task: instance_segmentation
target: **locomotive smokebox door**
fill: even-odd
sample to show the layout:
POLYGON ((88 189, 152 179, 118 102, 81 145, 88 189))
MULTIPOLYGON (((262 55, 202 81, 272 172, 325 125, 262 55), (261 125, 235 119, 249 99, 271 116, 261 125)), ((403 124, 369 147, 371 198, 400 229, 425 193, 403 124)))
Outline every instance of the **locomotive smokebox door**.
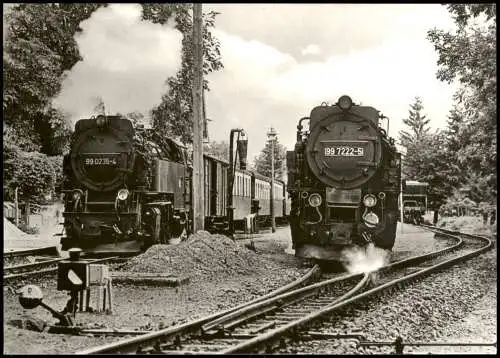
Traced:
POLYGON ((78 257, 82 250, 73 248, 69 250, 70 256, 70 260, 64 260, 59 262, 58 265, 57 290, 68 291, 80 291, 89 287, 89 262, 85 260, 82 260, 78 257))

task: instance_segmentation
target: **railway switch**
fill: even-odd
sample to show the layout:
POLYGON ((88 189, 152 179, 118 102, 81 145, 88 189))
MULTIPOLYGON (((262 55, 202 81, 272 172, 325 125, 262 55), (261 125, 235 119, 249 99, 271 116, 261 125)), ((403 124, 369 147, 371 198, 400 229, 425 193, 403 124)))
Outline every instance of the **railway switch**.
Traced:
POLYGON ((33 309, 39 306, 41 306, 46 309, 51 313, 53 317, 59 319, 58 326, 73 326, 73 322, 71 316, 67 314, 57 311, 43 302, 43 292, 38 286, 34 285, 26 285, 16 292, 19 294, 19 301, 22 307, 26 309, 33 309))

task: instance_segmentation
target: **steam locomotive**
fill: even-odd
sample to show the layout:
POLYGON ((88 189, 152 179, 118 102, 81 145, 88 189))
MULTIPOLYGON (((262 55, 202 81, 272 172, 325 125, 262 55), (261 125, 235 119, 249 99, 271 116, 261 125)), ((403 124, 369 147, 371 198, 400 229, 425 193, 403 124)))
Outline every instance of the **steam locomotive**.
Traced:
MULTIPOLYGON (((64 177, 63 190, 65 194, 64 227, 61 242, 63 251, 77 246, 88 254, 98 253, 139 252, 154 244, 169 243, 172 239, 191 232, 192 214, 191 196, 192 192, 192 169, 189 163, 185 147, 171 139, 158 140, 157 135, 152 129, 134 128, 131 121, 121 116, 100 116, 95 118, 81 119, 76 124, 71 143, 71 152, 64 157, 63 166, 64 177)), ((261 225, 268 221, 270 214, 270 193, 271 179, 246 170, 246 142, 239 139, 237 149, 240 154, 239 168, 234 168, 228 163, 208 155, 204 155, 205 201, 205 230, 232 234, 233 229, 246 229, 245 224, 249 216, 259 219, 261 225)), ((286 204, 286 185, 280 181, 274 181, 276 218, 285 218, 291 209, 286 204)))
POLYGON ((371 242, 383 249, 392 249, 395 239, 398 214, 398 197, 400 193, 401 165, 401 155, 396 149, 394 142, 380 126, 379 121, 383 118, 375 108, 354 104, 349 96, 344 95, 333 105, 323 104, 312 109, 310 116, 300 119, 297 128, 297 140, 294 150, 287 152, 288 182, 288 189, 291 199, 290 225, 293 245, 296 255, 303 258, 338 261, 342 260, 342 249, 356 245, 363 246, 371 242), (309 120, 309 131, 303 131, 302 121, 309 120))

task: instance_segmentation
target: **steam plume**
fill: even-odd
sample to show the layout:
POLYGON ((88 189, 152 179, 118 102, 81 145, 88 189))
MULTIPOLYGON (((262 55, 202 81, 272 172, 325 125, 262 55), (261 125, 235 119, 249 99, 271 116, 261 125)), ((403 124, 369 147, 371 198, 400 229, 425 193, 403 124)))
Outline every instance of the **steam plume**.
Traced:
POLYGON ((342 256, 341 260, 343 263, 346 270, 350 273, 358 273, 374 271, 383 266, 388 264, 390 259, 390 253, 387 251, 377 247, 370 243, 365 247, 354 247, 346 249, 342 252, 342 256))
POLYGON ((82 32, 75 37, 83 59, 73 67, 64 81, 61 93, 54 101, 54 105, 70 115, 72 127, 78 119, 90 116, 101 100, 104 104, 107 114, 138 112, 145 114, 160 102, 162 94, 168 91, 164 80, 176 74, 181 65, 182 35, 172 24, 161 25, 141 20, 142 9, 139 4, 113 4, 98 10, 87 20, 81 23, 82 32))

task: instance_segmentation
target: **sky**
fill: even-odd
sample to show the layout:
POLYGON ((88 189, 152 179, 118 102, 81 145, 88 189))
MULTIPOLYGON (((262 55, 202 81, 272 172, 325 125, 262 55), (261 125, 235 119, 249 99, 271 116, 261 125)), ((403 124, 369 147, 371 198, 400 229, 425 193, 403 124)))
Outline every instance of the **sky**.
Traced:
MULTIPOLYGON (((373 106, 390 119, 389 134, 397 139, 399 130, 403 129, 402 119, 407 117, 409 106, 417 95, 423 99, 424 112, 430 119, 432 128, 444 128, 455 88, 436 79, 437 57, 432 44, 426 39, 427 31, 434 27, 446 30, 454 27, 453 22, 444 6, 432 4, 203 4, 203 12, 217 11, 215 35, 220 41, 224 69, 207 76, 211 90, 206 95, 206 112, 209 119, 209 135, 211 140, 228 140, 231 128, 242 128, 249 134, 248 158, 251 162, 265 145, 267 131, 272 125, 278 133, 278 141, 291 150, 295 143, 297 122, 301 117, 309 115, 313 107, 324 102, 335 103, 341 95, 348 94, 355 103, 373 106)), ((68 74, 61 93, 54 103, 71 114, 73 120, 90 115, 99 96, 104 100, 107 112, 147 111, 160 102, 162 93, 166 92, 165 79, 179 69, 181 34, 170 24, 163 26, 140 20, 140 6, 136 4, 114 4, 94 12, 91 18, 81 24, 84 31, 76 37, 83 59, 68 74)))
POLYGON ((221 43, 224 69, 209 76, 211 90, 207 95, 207 114, 214 121, 209 124, 211 139, 224 140, 230 127, 241 126, 249 133, 249 158, 253 158, 265 144, 267 130, 272 125, 278 133, 280 142, 291 150, 295 143, 297 122, 301 117, 309 115, 313 107, 324 102, 335 103, 342 94, 348 94, 355 103, 372 106, 389 118, 389 134, 397 139, 399 130, 404 129, 402 119, 407 118, 409 106, 417 95, 423 99, 424 111, 431 120, 431 126, 436 129, 445 127, 448 113, 452 106, 453 87, 436 79, 437 57, 432 44, 426 39, 427 31, 434 27, 451 30, 454 25, 445 7, 437 4, 366 5, 356 4, 297 4, 293 5, 269 4, 205 5, 204 11, 213 10, 218 11, 216 34, 221 43))

